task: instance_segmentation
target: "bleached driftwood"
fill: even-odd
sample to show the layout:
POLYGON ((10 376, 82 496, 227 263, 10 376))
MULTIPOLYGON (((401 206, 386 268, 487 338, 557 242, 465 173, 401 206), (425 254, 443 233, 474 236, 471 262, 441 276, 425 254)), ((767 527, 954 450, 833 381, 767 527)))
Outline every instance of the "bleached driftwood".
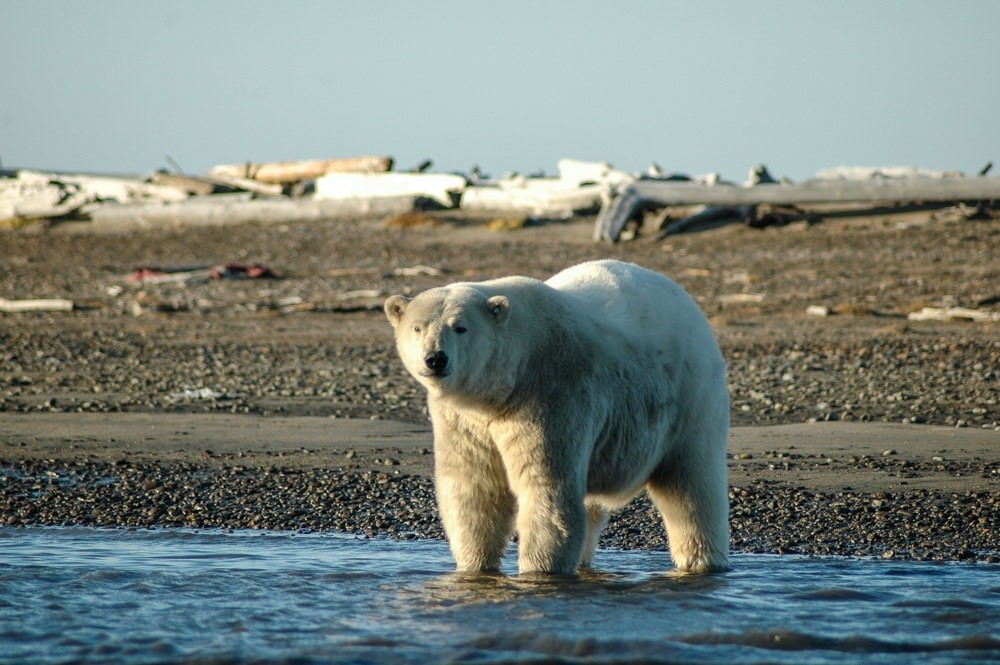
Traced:
POLYGON ((73 188, 89 200, 131 202, 141 200, 180 201, 188 198, 188 193, 180 188, 144 182, 140 178, 107 176, 95 176, 80 174, 62 174, 27 171, 21 170, 18 175, 19 180, 54 183, 69 189, 73 188))
POLYGON ((155 184, 173 187, 183 190, 193 195, 206 195, 214 193, 218 190, 218 185, 206 178, 187 176, 163 172, 156 172, 149 177, 149 181, 155 184))
POLYGON ((788 205, 906 202, 956 202, 1000 199, 1000 177, 956 177, 939 179, 925 178, 879 179, 869 180, 811 180, 798 183, 767 184, 751 187, 723 186, 706 186, 690 183, 641 180, 621 188, 608 204, 603 206, 595 225, 594 240, 616 241, 627 223, 642 207, 700 204, 737 207, 763 204, 788 205))
POLYGON ((157 184, 173 186, 185 190, 194 195, 207 195, 215 193, 231 193, 242 191, 264 196, 281 196, 283 192, 283 185, 268 183, 246 178, 222 175, 204 176, 187 176, 165 173, 157 173, 150 177, 151 181, 157 184))
POLYGON ((302 180, 315 179, 332 172, 385 172, 391 170, 393 162, 392 158, 387 156, 367 156, 363 157, 278 162, 252 163, 233 165, 218 165, 209 170, 211 176, 219 176, 254 179, 263 182, 279 184, 287 184, 302 180))
POLYGON ((763 302, 766 298, 765 294, 757 293, 735 293, 733 294, 723 294, 718 296, 718 302, 725 305, 740 304, 751 304, 763 302))
POLYGON ((817 317, 829 317, 835 313, 831 307, 823 305, 811 305, 806 308, 806 315, 817 317))
POLYGON ((857 166, 839 166, 821 170, 817 173, 816 178, 822 180, 863 180, 882 179, 923 178, 941 179, 946 178, 962 177, 961 173, 954 171, 945 171, 902 166, 873 167, 857 166))
POLYGON ((19 170, 16 178, 0 178, 0 219, 19 218, 51 218, 67 216, 81 211, 88 205, 111 201, 123 202, 148 201, 180 201, 189 197, 188 192, 180 188, 147 183, 137 178, 47 173, 25 170, 19 170))
POLYGON ((45 180, 30 178, 22 178, 20 174, 15 178, 0 178, 0 220, 20 218, 39 218, 65 216, 77 208, 85 202, 67 194, 65 188, 45 180))
POLYGON ((453 199, 466 188, 466 179, 462 176, 447 174, 403 173, 329 173, 315 180, 315 190, 314 199, 319 200, 334 200, 364 198, 376 199, 388 197, 393 198, 402 196, 430 198, 447 208, 453 207, 453 199))
POLYGON ((525 179, 521 186, 514 186, 508 182, 495 186, 485 186, 467 187, 462 196, 460 206, 462 210, 527 215, 543 218, 568 218, 579 212, 596 210, 609 191, 606 186, 598 184, 581 186, 569 184, 559 179, 525 179))
POLYGON ((207 178, 207 179, 225 186, 252 193, 264 196, 280 196, 283 192, 283 186, 279 184, 268 183, 248 178, 219 174, 215 174, 207 178))
POLYGON ((11 300, 0 297, 0 312, 9 313, 16 313, 32 311, 68 311, 72 310, 74 306, 73 301, 64 299, 37 299, 11 300))
POLYGON ((1000 321, 1000 312, 959 307, 923 307, 920 311, 909 313, 907 319, 914 321, 926 321, 930 320, 938 321, 967 320, 981 322, 995 322, 1000 321))
POLYGON ((560 180, 578 185, 603 183, 613 187, 623 186, 635 181, 635 176, 623 171, 615 169, 608 163, 564 158, 556 162, 560 180))
POLYGON ((586 161, 566 158, 557 161, 558 177, 526 177, 522 175, 515 175, 466 189, 462 197, 461 206, 464 210, 524 215, 547 218, 567 218, 579 213, 597 210, 615 187, 624 186, 634 181, 635 177, 625 172, 614 169, 606 162, 586 161))
POLYGON ((248 193, 196 197, 180 203, 153 205, 125 205, 103 206, 91 213, 90 229, 103 232, 116 232, 154 228, 172 228, 188 226, 219 226, 251 222, 267 224, 308 222, 325 220, 366 218, 398 214, 414 209, 414 198, 410 196, 369 198, 361 197, 328 200, 275 198, 271 199, 251 199, 248 193))

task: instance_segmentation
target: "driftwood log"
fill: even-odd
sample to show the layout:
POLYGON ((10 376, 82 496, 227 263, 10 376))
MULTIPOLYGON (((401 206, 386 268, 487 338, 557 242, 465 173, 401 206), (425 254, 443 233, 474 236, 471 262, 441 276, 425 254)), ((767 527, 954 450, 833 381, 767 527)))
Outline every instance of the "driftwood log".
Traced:
POLYGON ((215 174, 205 179, 224 186, 240 191, 250 192, 257 195, 264 196, 281 196, 284 190, 283 186, 279 184, 264 182, 245 177, 231 176, 223 174, 215 174))
POLYGON ((88 228, 95 231, 118 232, 132 230, 206 226, 220 226, 250 222, 263 224, 296 223, 340 219, 354 219, 387 216, 413 210, 414 198, 410 196, 371 198, 358 197, 329 200, 268 198, 252 199, 248 193, 194 197, 182 202, 158 205, 129 204, 101 206, 91 213, 88 228))
POLYGON ((314 179, 333 172, 383 172, 391 170, 393 163, 392 158, 387 156, 366 156, 362 157, 281 162, 250 163, 234 165, 221 165, 211 168, 208 175, 239 178, 246 178, 273 184, 290 184, 301 180, 314 179))
POLYGON ((915 321, 940 321, 963 320, 985 322, 1000 322, 1000 312, 959 307, 923 307, 921 310, 909 313, 907 319, 915 321))
POLYGON ((449 174, 407 173, 351 173, 333 172, 316 179, 314 197, 317 201, 365 198, 376 200, 380 198, 406 196, 432 200, 445 209, 453 207, 455 200, 466 187, 467 181, 463 176, 449 174))
POLYGON ((608 204, 603 206, 595 224, 594 239, 616 242, 627 224, 638 212, 655 207, 703 204, 713 206, 739 207, 766 204, 785 206, 820 204, 964 202, 1000 200, 1000 177, 957 177, 938 179, 922 178, 857 180, 813 180, 792 184, 766 184, 750 187, 728 186, 708 186, 691 183, 649 180, 641 180, 621 188, 608 204))
POLYGON ((16 177, 0 177, 0 220, 57 218, 81 214, 85 210, 112 200, 124 203, 141 202, 178 202, 189 198, 189 192, 182 188, 145 182, 138 178, 38 172, 23 169, 16 172, 16 177))
POLYGON ((71 311, 74 307, 73 301, 65 299, 37 299, 11 300, 0 297, 0 312, 7 313, 16 313, 34 311, 71 311))
POLYGON ((216 182, 206 178, 182 175, 163 172, 156 172, 150 176, 149 181, 155 184, 160 185, 174 187, 185 191, 194 195, 207 195, 223 191, 234 191, 230 188, 224 189, 220 189, 216 182))
POLYGON ((523 215, 549 219, 568 218, 581 211, 596 211, 609 189, 601 184, 570 184, 558 179, 529 179, 521 187, 507 186, 474 186, 466 188, 462 195, 460 206, 463 210, 489 213, 523 215))

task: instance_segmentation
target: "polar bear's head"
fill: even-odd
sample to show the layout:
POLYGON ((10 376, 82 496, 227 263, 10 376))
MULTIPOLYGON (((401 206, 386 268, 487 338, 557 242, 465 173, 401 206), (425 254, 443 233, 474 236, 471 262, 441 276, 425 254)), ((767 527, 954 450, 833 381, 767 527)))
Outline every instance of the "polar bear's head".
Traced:
POLYGON ((487 396, 493 387, 491 366, 499 348, 503 346, 501 339, 510 308, 510 301, 505 295, 489 295, 469 285, 452 285, 423 292, 411 300, 399 295, 391 296, 385 301, 384 310, 395 331, 397 349, 406 369, 433 395, 487 396))

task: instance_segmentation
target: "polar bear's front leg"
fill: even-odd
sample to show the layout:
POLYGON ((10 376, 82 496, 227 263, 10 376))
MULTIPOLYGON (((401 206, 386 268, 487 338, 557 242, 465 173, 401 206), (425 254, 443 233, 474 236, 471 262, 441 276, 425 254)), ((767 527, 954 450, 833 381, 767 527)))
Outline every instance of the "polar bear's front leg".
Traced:
POLYGON ((520 573, 575 574, 582 557, 586 537, 588 520, 582 492, 573 491, 566 487, 553 486, 543 482, 541 486, 520 487, 517 491, 519 505, 517 521, 520 573))
POLYGON ((507 483, 503 466, 496 449, 435 429, 435 481, 440 515, 458 571, 499 571, 500 561, 512 535, 515 509, 515 499, 507 483))
POLYGON ((498 423, 492 431, 505 467, 509 484, 517 498, 517 520, 519 573, 575 574, 583 557, 588 528, 588 514, 585 506, 587 457, 576 453, 575 437, 569 438, 568 428, 553 420, 542 426, 536 421, 545 419, 529 417, 498 423))

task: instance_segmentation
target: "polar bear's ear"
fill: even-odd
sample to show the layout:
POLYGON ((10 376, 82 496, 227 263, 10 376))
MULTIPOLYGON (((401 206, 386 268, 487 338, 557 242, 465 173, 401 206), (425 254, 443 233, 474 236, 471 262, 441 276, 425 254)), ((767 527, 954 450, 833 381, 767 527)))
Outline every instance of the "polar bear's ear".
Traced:
POLYGON ((388 319, 393 326, 396 327, 406 310, 409 299, 399 295, 394 295, 387 298, 384 304, 384 309, 388 319))
POLYGON ((497 323, 504 321, 510 309, 510 303, 508 298, 501 295, 489 297, 486 302, 488 310, 491 315, 497 323))

